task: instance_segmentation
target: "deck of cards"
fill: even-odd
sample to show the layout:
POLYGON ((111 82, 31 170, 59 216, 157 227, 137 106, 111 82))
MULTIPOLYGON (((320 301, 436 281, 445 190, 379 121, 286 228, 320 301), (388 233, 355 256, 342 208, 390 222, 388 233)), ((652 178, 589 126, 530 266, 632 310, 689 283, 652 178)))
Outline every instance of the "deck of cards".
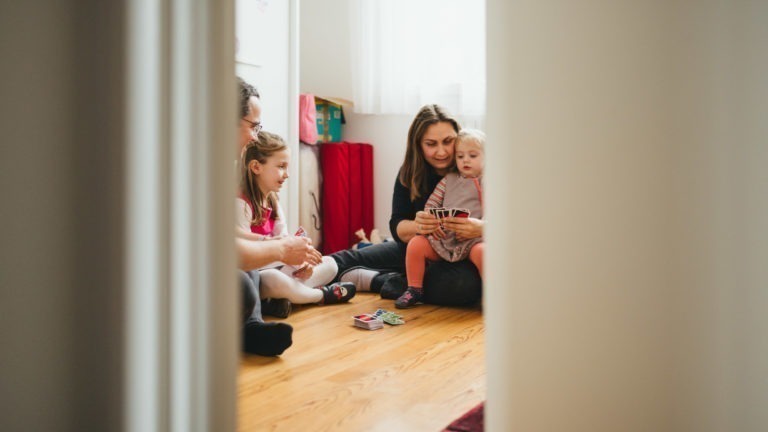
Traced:
POLYGON ((383 327, 383 320, 379 319, 371 314, 363 314, 352 317, 354 318, 354 326, 362 328, 369 330, 374 330, 379 329, 383 327))
POLYGON ((358 327, 370 330, 374 330, 382 328, 384 323, 391 325, 400 325, 405 323, 401 316, 389 311, 382 309, 378 309, 375 313, 358 315, 353 317, 355 326, 358 327))
POLYGON ((470 215, 470 211, 465 208, 449 208, 439 207, 437 208, 427 208, 427 211, 438 219, 440 226, 440 228, 444 228, 443 219, 447 217, 457 217, 468 218, 470 215))

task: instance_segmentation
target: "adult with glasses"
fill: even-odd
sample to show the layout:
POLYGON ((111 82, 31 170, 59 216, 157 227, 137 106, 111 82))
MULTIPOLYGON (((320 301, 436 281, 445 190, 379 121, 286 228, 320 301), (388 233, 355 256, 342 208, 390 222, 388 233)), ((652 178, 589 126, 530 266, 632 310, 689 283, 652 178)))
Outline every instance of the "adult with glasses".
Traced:
MULTIPOLYGON (((434 231, 438 223, 435 217, 424 211, 426 201, 442 177, 455 166, 454 149, 456 137, 460 129, 458 121, 439 105, 426 105, 416 114, 408 132, 406 154, 394 186, 390 227, 395 242, 385 242, 354 250, 344 250, 331 255, 338 264, 337 280, 356 283, 357 291, 380 291, 383 298, 396 299, 406 291, 407 285, 404 275, 407 243, 418 234, 427 234, 434 231)), ((452 263, 444 261, 433 262, 427 267, 424 279, 424 303, 455 306, 472 305, 480 299, 482 286, 480 276, 475 267, 467 260, 452 263)), ((482 236, 484 221, 467 217, 462 232, 467 239, 482 236)))
POLYGON ((262 126, 260 122, 253 122, 244 117, 240 119, 244 121, 249 125, 251 133, 249 133, 255 137, 262 128, 262 126))
MULTIPOLYGON (((259 287, 259 273, 257 269, 277 261, 292 265, 299 266, 306 262, 313 265, 320 263, 322 256, 312 247, 308 238, 291 236, 269 241, 260 241, 253 234, 236 228, 236 247, 238 258, 239 276, 241 283, 243 299, 243 350, 248 353, 269 356, 281 355, 292 343, 292 327, 286 323, 264 322, 262 315, 259 287)), ((260 96, 255 87, 238 78, 240 113, 238 144, 240 151, 250 142, 256 139, 261 128, 261 109, 260 96)))

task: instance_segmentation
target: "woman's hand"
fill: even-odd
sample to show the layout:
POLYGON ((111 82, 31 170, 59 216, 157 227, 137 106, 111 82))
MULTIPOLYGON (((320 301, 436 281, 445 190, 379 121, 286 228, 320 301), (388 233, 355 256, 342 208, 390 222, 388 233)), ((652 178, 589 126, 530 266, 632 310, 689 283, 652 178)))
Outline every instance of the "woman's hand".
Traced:
POLYGON ((484 221, 476 218, 454 217, 451 217, 444 219, 444 225, 447 230, 450 230, 455 232, 457 240, 462 241, 468 239, 477 238, 483 236, 484 221))
POLYGON ((446 235, 440 227, 438 219, 433 215, 425 211, 418 211, 414 221, 416 224, 416 234, 427 235, 432 235, 437 238, 442 238, 446 235))

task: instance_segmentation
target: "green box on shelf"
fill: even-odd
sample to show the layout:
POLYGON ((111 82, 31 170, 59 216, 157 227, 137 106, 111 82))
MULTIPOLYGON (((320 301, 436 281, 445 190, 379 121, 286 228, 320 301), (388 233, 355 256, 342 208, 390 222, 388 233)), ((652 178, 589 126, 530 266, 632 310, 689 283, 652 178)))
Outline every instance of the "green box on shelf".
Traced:
POLYGON ((342 125, 346 123, 343 110, 344 105, 351 105, 351 102, 343 99, 335 98, 323 98, 315 96, 316 113, 318 137, 318 142, 338 142, 342 141, 342 125))

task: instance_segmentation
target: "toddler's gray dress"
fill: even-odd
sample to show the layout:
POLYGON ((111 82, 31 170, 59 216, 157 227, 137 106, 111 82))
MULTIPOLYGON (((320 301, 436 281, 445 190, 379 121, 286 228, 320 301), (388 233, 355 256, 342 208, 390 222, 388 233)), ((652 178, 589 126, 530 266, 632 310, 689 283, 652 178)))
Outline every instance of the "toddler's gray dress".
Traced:
MULTIPOLYGON (((483 215, 482 208, 482 177, 474 178, 466 178, 457 173, 448 173, 441 182, 445 182, 444 196, 440 203, 440 191, 441 185, 439 184, 427 202, 426 207, 463 208, 468 209, 472 218, 482 219, 483 215)), ((482 237, 475 238, 461 241, 457 240, 453 231, 446 231, 446 236, 442 239, 436 239, 431 236, 426 236, 435 252, 443 259, 450 262, 456 262, 467 258, 472 246, 483 241, 482 237)))

